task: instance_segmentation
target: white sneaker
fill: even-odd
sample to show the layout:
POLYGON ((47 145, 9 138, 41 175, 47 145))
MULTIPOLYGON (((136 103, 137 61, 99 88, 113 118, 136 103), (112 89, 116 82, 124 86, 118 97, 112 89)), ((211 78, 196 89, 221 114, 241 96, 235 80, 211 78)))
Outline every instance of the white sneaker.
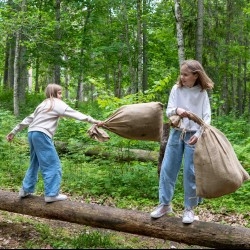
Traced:
POLYGON ((20 188, 19 193, 19 197, 22 198, 26 197, 32 194, 33 193, 26 192, 22 189, 24 188, 20 188))
POLYGON ((155 210, 149 215, 153 218, 159 218, 166 214, 167 213, 171 213, 173 212, 172 209, 171 205, 167 205, 161 204, 159 206, 155 208, 155 210))
POLYGON ((189 224, 193 222, 195 218, 194 211, 191 209, 185 209, 184 212, 182 222, 186 224, 189 224))
POLYGON ((62 194, 58 194, 57 196, 45 196, 45 202, 50 203, 51 202, 62 201, 67 199, 67 196, 62 194))

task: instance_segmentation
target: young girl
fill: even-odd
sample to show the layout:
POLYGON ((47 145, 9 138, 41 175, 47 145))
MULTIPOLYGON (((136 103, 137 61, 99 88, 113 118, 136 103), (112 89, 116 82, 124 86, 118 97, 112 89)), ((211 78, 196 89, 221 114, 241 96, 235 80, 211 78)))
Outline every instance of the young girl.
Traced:
POLYGON ((186 60, 181 64, 180 71, 180 76, 178 82, 172 88, 169 98, 166 113, 167 117, 177 114, 182 117, 182 121, 180 127, 171 129, 168 141, 166 147, 160 173, 159 188, 159 200, 160 204, 151 214, 151 218, 158 218, 172 211, 171 201, 173 197, 177 177, 181 167, 183 156, 184 158, 183 180, 184 190, 184 208, 185 208, 182 220, 183 223, 192 223, 195 217, 193 209, 200 202, 200 198, 196 196, 196 187, 193 157, 195 146, 201 132, 200 126, 196 123, 188 119, 188 110, 194 113, 204 120, 208 124, 210 124, 211 118, 211 110, 208 95, 206 90, 212 89, 214 84, 210 78, 208 77, 201 64, 195 60, 186 60))
POLYGON ((28 127, 28 139, 30 147, 30 165, 23 180, 19 195, 22 198, 34 193, 36 184, 38 180, 38 171, 41 170, 42 176, 44 183, 45 202, 53 202, 67 199, 67 196, 59 193, 62 175, 61 164, 52 139, 56 131, 60 117, 64 117, 73 118, 81 121, 98 124, 102 122, 96 120, 91 117, 74 110, 61 100, 62 98, 62 86, 55 84, 49 84, 46 88, 45 93, 47 98, 42 103, 38 105, 34 112, 18 124, 6 137, 7 141, 12 141, 15 135, 20 131, 27 127, 28 127))

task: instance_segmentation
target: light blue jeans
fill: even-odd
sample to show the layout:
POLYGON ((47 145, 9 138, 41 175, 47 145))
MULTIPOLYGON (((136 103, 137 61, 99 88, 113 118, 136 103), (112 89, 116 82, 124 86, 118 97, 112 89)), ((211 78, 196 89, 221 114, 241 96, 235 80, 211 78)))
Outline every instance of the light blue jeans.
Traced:
POLYGON ((43 182, 44 180, 44 192, 45 196, 55 196, 59 194, 60 187, 61 183, 62 173, 60 161, 52 139, 44 133, 38 131, 28 132, 28 139, 30 147, 30 165, 26 173, 22 183, 24 192, 34 193, 36 184, 38 180, 38 171, 40 170, 42 174, 43 182))
POLYGON ((193 208, 193 207, 198 205, 201 200, 200 198, 196 196, 196 190, 195 175, 193 159, 195 145, 190 145, 186 143, 195 132, 188 132, 184 133, 182 139, 182 131, 178 130, 172 128, 170 132, 169 138, 166 147, 162 164, 160 173, 159 190, 159 200, 160 204, 169 205, 172 199, 174 194, 175 186, 177 179, 182 163, 182 158, 184 157, 183 179, 184 191, 184 207, 187 209, 193 208))

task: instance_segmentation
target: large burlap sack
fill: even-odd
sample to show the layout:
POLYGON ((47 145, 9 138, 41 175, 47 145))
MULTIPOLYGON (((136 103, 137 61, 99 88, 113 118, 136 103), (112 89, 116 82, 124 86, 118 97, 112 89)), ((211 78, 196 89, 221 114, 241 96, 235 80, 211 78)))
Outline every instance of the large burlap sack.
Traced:
MULTIPOLYGON (((121 107, 117 110, 107 119, 104 122, 103 128, 108 130, 118 135, 128 139, 140 140, 155 141, 160 141, 162 132, 163 122, 163 104, 159 102, 150 102, 148 103, 141 103, 137 104, 125 105, 121 107)), ((100 128, 93 129, 94 124, 88 131, 89 135, 96 140, 103 141, 102 138, 98 139, 98 135, 100 135, 104 132, 98 132, 95 130, 100 130, 100 128), (92 131, 95 131, 95 136, 91 135, 92 131)))
POLYGON ((196 180, 196 192, 197 196, 205 198, 214 198, 235 192, 239 188, 240 188, 244 181, 249 180, 250 176, 242 166, 237 157, 231 144, 224 134, 221 131, 214 127, 205 123, 204 121, 194 114, 190 112, 189 114, 189 118, 202 126, 203 131, 195 146, 194 161, 196 180))

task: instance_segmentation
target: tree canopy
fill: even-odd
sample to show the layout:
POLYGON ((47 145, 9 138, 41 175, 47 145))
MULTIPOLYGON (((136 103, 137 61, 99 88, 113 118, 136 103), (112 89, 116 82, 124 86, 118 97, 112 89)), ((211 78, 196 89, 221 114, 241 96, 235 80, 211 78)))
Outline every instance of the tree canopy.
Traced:
POLYGON ((46 1, 42 0, 8 0, 0 2, 0 27, 2 31, 0 54, 1 59, 0 68, 0 83, 3 89, 13 89, 14 110, 17 115, 20 102, 25 103, 25 95, 26 91, 41 92, 48 83, 53 82, 60 84, 65 87, 67 98, 76 99, 76 107, 79 102, 98 100, 100 105, 109 105, 153 101, 167 102, 169 92, 179 73, 180 45, 184 47, 181 56, 186 59, 193 58, 201 61, 206 71, 215 83, 215 87, 211 95, 213 113, 217 115, 232 113, 237 116, 244 115, 249 118, 250 108, 250 58, 249 47, 250 5, 248 0, 191 0, 187 1, 181 0, 80 0, 65 1, 61 0, 46 1), (180 30, 183 36, 178 36, 180 30))

